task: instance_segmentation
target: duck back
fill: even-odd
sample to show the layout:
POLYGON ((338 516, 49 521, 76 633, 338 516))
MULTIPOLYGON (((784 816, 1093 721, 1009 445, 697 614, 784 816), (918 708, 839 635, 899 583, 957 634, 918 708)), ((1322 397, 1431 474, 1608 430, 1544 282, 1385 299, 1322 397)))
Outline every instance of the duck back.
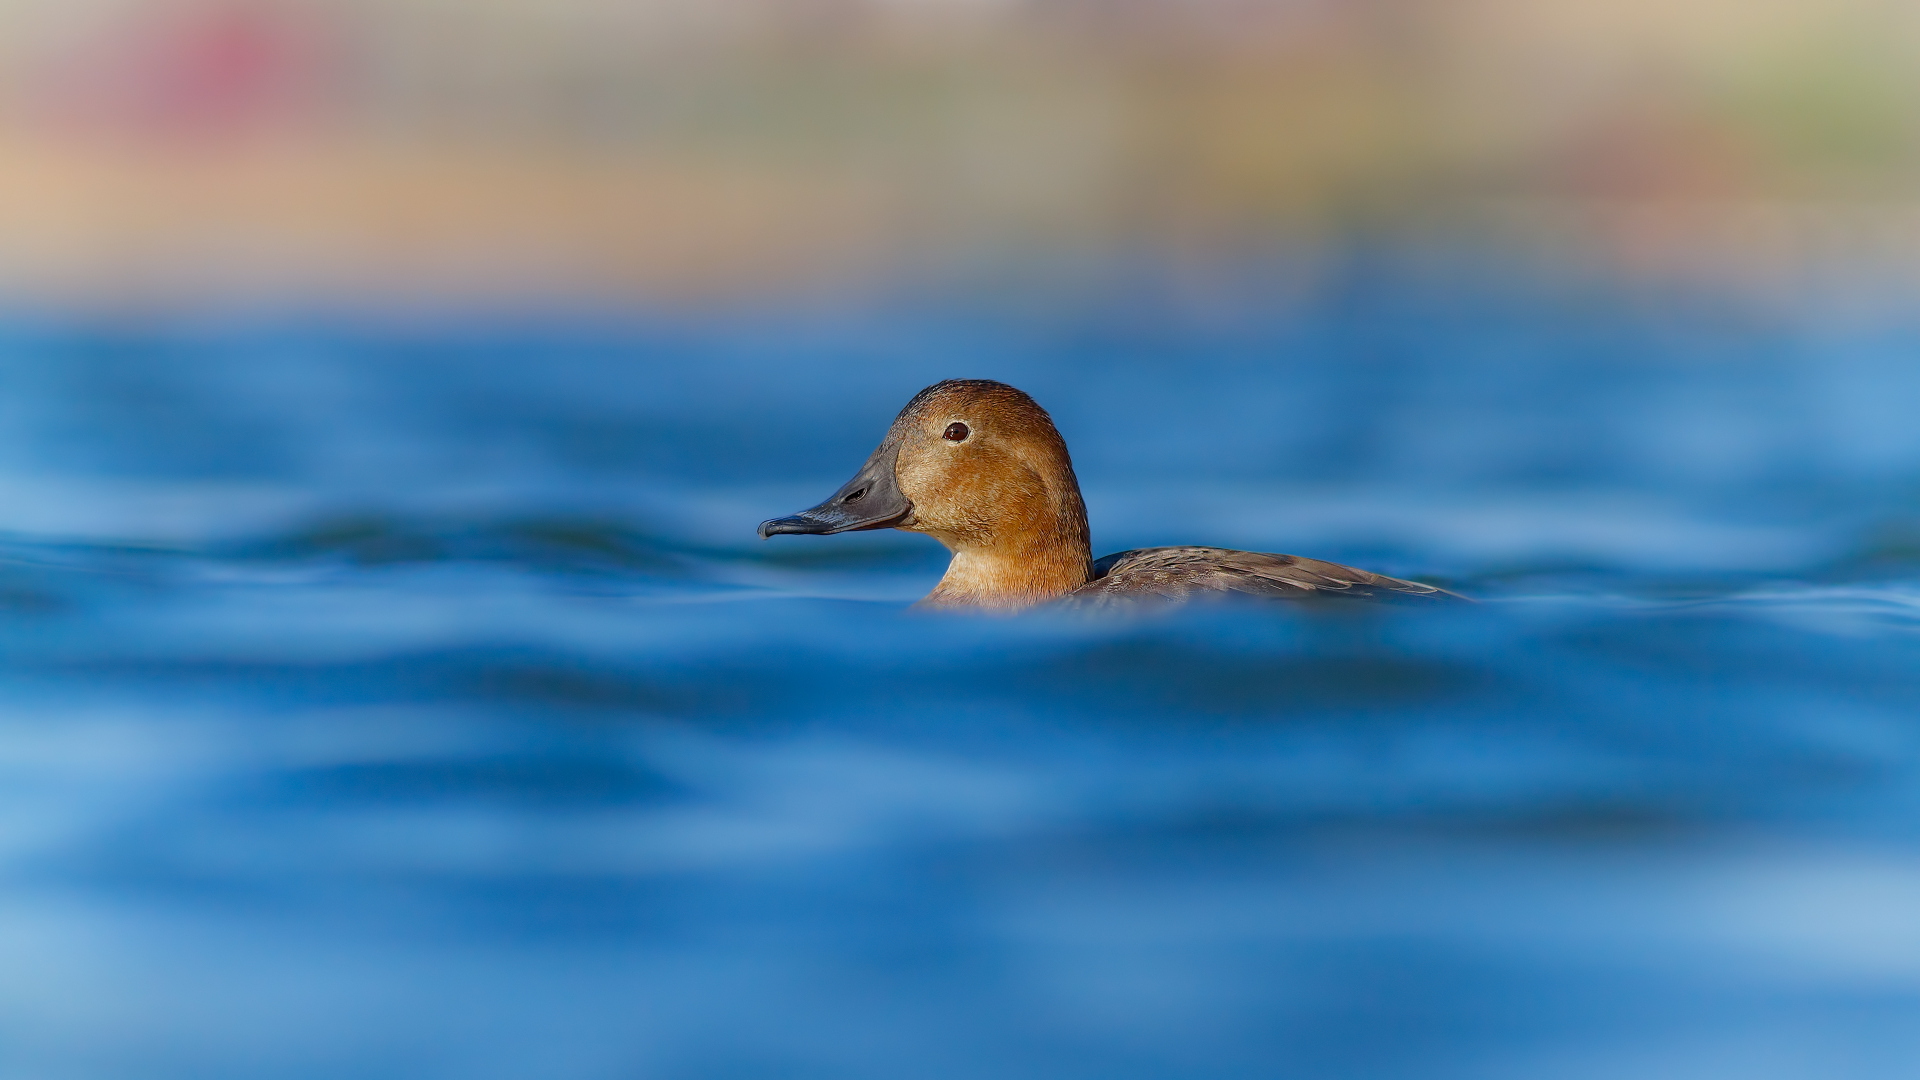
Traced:
POLYGON ((1406 598, 1427 601, 1461 601, 1466 599, 1443 589, 1325 561, 1289 555, 1195 546, 1132 549, 1107 556, 1094 562, 1092 580, 1070 593, 1066 600, 1078 604, 1099 605, 1130 600, 1182 601, 1210 594, 1221 596, 1236 594, 1274 598, 1348 597, 1378 599, 1406 598))

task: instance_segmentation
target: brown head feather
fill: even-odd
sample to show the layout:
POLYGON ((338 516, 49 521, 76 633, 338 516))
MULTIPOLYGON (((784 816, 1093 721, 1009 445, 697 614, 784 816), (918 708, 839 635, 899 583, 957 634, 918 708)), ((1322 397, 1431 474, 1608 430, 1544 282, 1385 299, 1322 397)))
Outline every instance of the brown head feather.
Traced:
POLYGON ((1092 562, 1085 508, 1066 446, 1046 411, 1025 393, 1009 385, 989 380, 948 380, 926 388, 908 402, 889 429, 888 440, 898 443, 897 482, 915 509, 898 527, 935 536, 955 554, 949 570, 925 603, 1023 607, 1060 597, 1091 580, 1092 562), (954 424, 964 424, 967 434, 957 441, 944 436, 954 424))

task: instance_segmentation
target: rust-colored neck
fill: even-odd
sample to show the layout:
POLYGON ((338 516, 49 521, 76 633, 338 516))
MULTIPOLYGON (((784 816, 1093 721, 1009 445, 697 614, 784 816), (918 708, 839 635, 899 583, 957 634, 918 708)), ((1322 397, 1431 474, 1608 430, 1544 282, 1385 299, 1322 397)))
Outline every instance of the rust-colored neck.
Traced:
POLYGON ((926 605, 1021 609, 1059 598, 1087 583, 1092 577, 1092 557, 1084 503, 1069 465, 1061 477, 1052 477, 1038 490, 1010 505, 1002 505, 982 527, 957 533, 935 532, 954 554, 943 579, 921 603, 926 605))

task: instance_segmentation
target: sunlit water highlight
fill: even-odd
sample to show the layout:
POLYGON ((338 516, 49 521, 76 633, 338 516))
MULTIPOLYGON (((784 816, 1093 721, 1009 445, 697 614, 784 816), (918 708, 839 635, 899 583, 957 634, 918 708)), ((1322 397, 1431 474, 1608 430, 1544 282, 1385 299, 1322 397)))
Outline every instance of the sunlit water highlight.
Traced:
POLYGON ((227 320, 161 326, 15 320, 0 339, 0 628, 0 1073, 25 1077, 1702 1077, 1887 1077, 1920 1071, 1920 372, 1910 328, 1511 284, 1470 286, 1364 267, 1268 314, 1199 317, 1147 298, 1019 312, 1002 308, 482 326, 227 320), (1140 619, 930 617, 901 610, 939 575, 941 552, 918 536, 753 539, 756 521, 810 504, 851 474, 907 395, 941 376, 1003 377, 1050 406, 1075 452, 1101 551, 1169 541, 1308 553, 1447 584, 1488 601, 1465 611, 1205 607, 1140 619))

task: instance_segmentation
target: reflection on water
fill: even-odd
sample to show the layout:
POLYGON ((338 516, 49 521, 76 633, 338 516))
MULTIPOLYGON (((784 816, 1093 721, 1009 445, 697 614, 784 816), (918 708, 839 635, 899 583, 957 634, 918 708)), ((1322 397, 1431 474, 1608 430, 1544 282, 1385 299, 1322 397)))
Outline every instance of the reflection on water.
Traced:
POLYGON ((6 536, 0 542, 0 1062, 10 1076, 1177 1077, 1890 1077, 1920 1068, 1920 428, 1911 330, 1362 272, 1284 311, 1200 321, 1151 302, 1026 314, 978 311, 461 328, 280 323, 139 327, 13 322, 0 350, 6 536), (1101 551, 1178 540, 1296 551, 1448 584, 1489 601, 1467 610, 1217 607, 1137 619, 929 617, 902 611, 940 572, 932 542, 896 534, 756 541, 753 525, 837 486, 918 386, 951 375, 1007 378, 1051 407, 1076 454, 1101 551))

